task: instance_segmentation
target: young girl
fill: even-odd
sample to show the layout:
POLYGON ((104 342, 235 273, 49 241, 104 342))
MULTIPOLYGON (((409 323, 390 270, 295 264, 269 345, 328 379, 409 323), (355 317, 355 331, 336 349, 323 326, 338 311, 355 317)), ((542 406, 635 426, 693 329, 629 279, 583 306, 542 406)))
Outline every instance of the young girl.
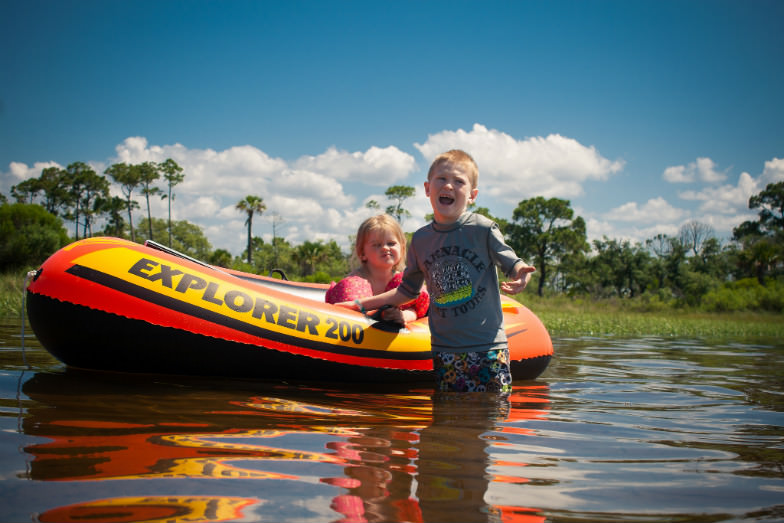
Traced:
MULTIPOLYGON (((402 279, 402 268, 406 255, 406 240, 402 230, 397 221, 389 215, 381 214, 367 219, 362 223, 357 231, 354 256, 360 263, 359 267, 339 282, 331 285, 324 298, 327 303, 345 302, 376 295, 397 287, 402 279)), ((429 294, 423 289, 417 299, 398 308, 394 307, 382 311, 382 319, 402 324, 426 315, 429 307, 429 294)))

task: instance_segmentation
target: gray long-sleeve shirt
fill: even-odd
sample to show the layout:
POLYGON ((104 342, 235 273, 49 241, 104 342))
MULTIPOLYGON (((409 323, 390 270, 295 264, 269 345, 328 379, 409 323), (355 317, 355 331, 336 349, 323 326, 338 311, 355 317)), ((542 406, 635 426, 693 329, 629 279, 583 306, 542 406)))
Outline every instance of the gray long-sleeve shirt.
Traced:
POLYGON ((432 350, 446 352, 481 352, 504 346, 507 340, 504 328, 499 286, 496 267, 509 277, 513 276, 515 265, 523 262, 505 242, 497 225, 482 215, 466 212, 455 223, 446 226, 432 222, 414 233, 407 257, 407 263, 400 289, 405 296, 416 297, 425 281, 430 295, 429 324, 432 350))

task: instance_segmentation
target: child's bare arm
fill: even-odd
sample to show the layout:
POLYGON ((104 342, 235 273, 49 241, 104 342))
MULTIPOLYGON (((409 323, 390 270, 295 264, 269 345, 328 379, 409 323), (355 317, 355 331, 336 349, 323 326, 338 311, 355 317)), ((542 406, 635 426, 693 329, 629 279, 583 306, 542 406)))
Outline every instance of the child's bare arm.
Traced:
POLYGON ((411 301, 411 298, 398 291, 399 287, 377 295, 352 301, 340 302, 336 304, 340 306, 355 310, 374 310, 380 308, 381 306, 389 304, 397 307, 411 301))
POLYGON ((535 267, 522 263, 518 263, 516 266, 516 273, 514 279, 512 280, 501 283, 500 287, 503 292, 510 294, 516 294, 524 290, 531 278, 531 274, 536 271, 535 267))

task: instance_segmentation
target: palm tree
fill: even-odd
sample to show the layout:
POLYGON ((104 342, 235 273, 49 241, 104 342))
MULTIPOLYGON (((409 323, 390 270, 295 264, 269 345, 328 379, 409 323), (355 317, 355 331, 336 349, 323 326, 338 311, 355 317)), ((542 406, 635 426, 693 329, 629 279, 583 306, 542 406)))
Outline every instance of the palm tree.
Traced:
POLYGON ((135 242, 135 236, 132 215, 132 208, 138 208, 138 203, 132 199, 133 190, 141 183, 140 174, 139 170, 134 168, 125 163, 118 163, 112 165, 105 170, 105 174, 109 174, 115 181, 121 185, 122 191, 126 199, 126 205, 128 213, 128 217, 130 230, 131 240, 135 242))
POLYGON ((172 245, 172 232, 171 209, 173 200, 175 196, 172 191, 173 187, 183 181, 185 176, 183 172, 183 168, 178 165, 173 159, 169 158, 164 162, 157 165, 167 183, 168 190, 168 194, 162 195, 162 199, 168 199, 168 244, 170 248, 172 245))
POLYGON ((302 263, 303 275, 307 276, 315 273, 316 265, 321 262, 326 260, 329 255, 325 245, 319 240, 315 242, 306 241, 301 245, 298 248, 296 252, 296 258, 302 263))
MULTIPOLYGON (((398 203, 388 206, 386 209, 386 213, 392 215, 401 224, 404 217, 410 217, 411 213, 402 207, 403 201, 415 195, 415 188, 410 186, 396 185, 388 188, 385 192, 385 196, 390 199, 395 201, 398 203)), ((370 202, 368 202, 368 207, 370 207, 370 202)))
POLYGON ((140 183, 143 187, 141 191, 145 196, 146 200, 148 216, 148 229, 149 239, 153 240, 152 220, 151 213, 150 202, 149 198, 151 194, 156 194, 161 192, 160 188, 151 185, 153 182, 160 178, 157 163, 148 161, 138 165, 133 165, 131 169, 137 169, 139 174, 140 183))
POLYGON ((247 259, 248 264, 252 264, 252 218, 255 213, 262 214, 266 207, 261 197, 251 195, 247 195, 244 199, 238 202, 235 207, 238 210, 247 214, 246 224, 248 228, 247 259))

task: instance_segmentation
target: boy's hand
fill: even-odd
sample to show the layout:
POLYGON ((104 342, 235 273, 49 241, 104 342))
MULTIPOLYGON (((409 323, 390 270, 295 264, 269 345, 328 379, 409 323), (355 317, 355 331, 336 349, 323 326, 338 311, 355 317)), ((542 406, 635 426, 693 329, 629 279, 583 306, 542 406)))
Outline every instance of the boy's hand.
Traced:
MULTIPOLYGON (((381 311, 381 319, 404 326, 407 321, 412 321, 416 319, 416 313, 409 310, 403 311, 397 307, 389 307, 381 311), (407 317, 408 314, 412 317, 407 317)), ((352 310, 360 311, 367 314, 360 306, 357 299, 353 301, 337 302, 334 305, 346 308, 352 310)))
POLYGON ((531 273, 535 272, 535 267, 526 265, 524 265, 518 270, 517 279, 501 283, 500 287, 503 292, 510 294, 516 294, 521 292, 524 290, 531 278, 531 273))
MULTIPOLYGON (((395 323, 404 327, 406 323, 406 318, 404 312, 397 307, 390 307, 390 308, 383 310, 381 314, 381 318, 385 321, 395 323)), ((415 313, 414 318, 415 320, 415 313)))

